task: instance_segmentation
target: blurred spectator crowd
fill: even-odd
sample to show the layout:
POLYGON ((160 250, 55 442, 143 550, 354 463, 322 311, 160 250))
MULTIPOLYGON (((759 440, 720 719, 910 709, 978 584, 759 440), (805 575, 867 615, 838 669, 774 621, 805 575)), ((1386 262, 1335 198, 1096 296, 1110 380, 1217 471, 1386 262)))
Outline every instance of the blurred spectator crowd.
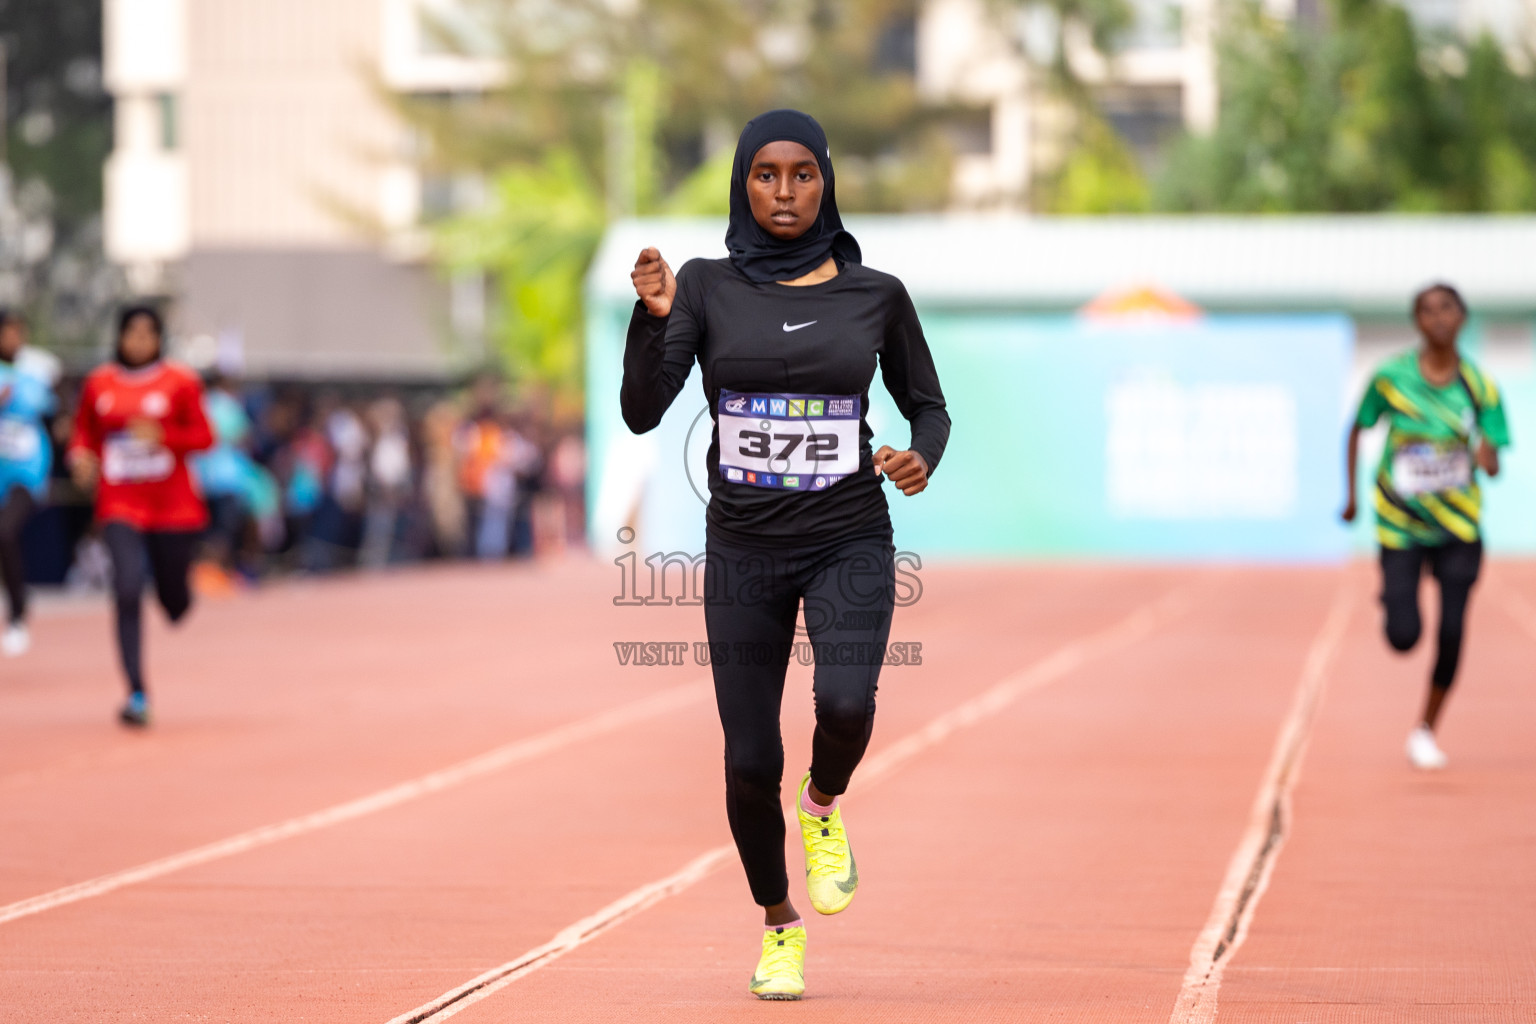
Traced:
MULTIPOLYGON (((374 569, 432 559, 493 559, 556 555, 584 542, 585 451, 579 418, 561 423, 539 399, 510 401, 499 378, 487 375, 456 391, 434 388, 360 388, 251 384, 216 375, 208 380, 205 403, 217 442, 192 460, 209 505, 211 519, 196 577, 200 589, 208 590, 277 573, 327 573, 350 568, 374 569)), ((105 581, 105 559, 92 538, 89 497, 75 490, 61 464, 55 467, 48 506, 27 528, 29 575, 40 582, 94 585, 105 581)), ((70 435, 75 382, 64 381, 52 434, 61 442, 70 435)))

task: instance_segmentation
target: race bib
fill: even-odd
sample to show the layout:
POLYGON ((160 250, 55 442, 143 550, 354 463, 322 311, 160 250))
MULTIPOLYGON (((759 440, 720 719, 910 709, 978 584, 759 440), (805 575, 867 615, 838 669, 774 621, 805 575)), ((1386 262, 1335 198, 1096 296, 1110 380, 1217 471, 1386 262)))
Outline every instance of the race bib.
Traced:
POLYGON ((717 416, 721 477, 728 482, 782 490, 823 490, 858 469, 860 396, 799 395, 742 393, 721 389, 717 416))
POLYGON ((26 462, 36 457, 40 449, 40 435, 37 427, 30 423, 12 419, 0 419, 0 460, 26 462))
POLYGON ((1398 449, 1394 454, 1392 464, 1392 482, 1396 490, 1404 496, 1447 491, 1467 487, 1472 481, 1472 455, 1464 446, 1442 447, 1431 444, 1414 444, 1398 449))
POLYGON ((175 467, 175 456, 161 445, 123 434, 108 437, 103 445, 102 478, 109 484, 151 483, 169 478, 175 467))

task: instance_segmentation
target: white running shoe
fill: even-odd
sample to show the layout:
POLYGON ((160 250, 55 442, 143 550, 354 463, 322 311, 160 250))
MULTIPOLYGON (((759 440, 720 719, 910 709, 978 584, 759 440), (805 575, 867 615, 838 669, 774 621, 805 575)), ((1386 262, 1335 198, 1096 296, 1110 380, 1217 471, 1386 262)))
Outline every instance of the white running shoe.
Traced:
POLYGON ((1423 770, 1439 770, 1446 766, 1448 759, 1437 743, 1433 731, 1426 726, 1420 725, 1410 733, 1406 746, 1407 756, 1414 767, 1423 770))
POLYGON ((6 657, 16 657, 24 654, 30 649, 30 635, 26 626, 21 623, 13 623, 6 630, 0 640, 0 649, 6 657))

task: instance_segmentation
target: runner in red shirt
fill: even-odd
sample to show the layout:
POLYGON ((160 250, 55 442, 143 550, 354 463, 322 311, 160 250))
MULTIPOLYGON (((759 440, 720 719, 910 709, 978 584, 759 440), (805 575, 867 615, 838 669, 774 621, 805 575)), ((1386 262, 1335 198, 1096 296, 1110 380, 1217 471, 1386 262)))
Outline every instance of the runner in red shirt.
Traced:
POLYGON ((125 310, 120 319, 115 361, 93 370, 83 385, 68 455, 70 471, 82 488, 96 487, 96 516, 112 561, 118 645, 131 695, 119 715, 124 723, 141 727, 149 723, 149 707, 142 676, 142 595, 148 576, 152 576, 159 601, 172 622, 180 621, 192 604, 189 573, 198 538, 209 520, 206 505, 186 465, 186 455, 212 445, 212 432, 204 414, 200 381, 191 370, 162 360, 164 325, 158 311, 139 305, 125 310))

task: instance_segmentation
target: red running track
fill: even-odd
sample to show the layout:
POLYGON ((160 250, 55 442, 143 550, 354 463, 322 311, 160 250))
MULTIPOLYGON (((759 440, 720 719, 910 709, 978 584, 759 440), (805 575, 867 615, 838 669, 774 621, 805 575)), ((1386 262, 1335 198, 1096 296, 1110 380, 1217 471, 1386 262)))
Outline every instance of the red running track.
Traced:
MULTIPOLYGON (((0 665, 0 1012, 4 1021, 254 1020, 712 1020, 790 1015, 813 1021, 1526 1021, 1536 1018, 1536 877, 1533 873, 1536 692, 1526 671, 1536 639, 1536 565, 1495 562, 1474 601, 1470 647, 1443 734, 1452 766, 1439 776, 1413 773, 1400 750, 1420 698, 1428 651, 1396 660, 1380 640, 1368 569, 1224 569, 1076 567, 924 568, 922 600, 898 612, 893 640, 922 642, 923 665, 886 670, 871 758, 845 805, 864 885, 848 913, 811 921, 806 1001, 761 1005, 746 994, 760 921, 733 855, 698 861, 726 843, 717 724, 701 667, 620 667, 613 641, 703 639, 698 608, 615 608, 616 568, 570 563, 534 568, 457 569, 282 586, 201 607, 185 630, 152 629, 148 655, 160 721, 147 735, 122 732, 110 720, 119 695, 103 605, 55 609, 35 622, 32 654, 0 665), (1243 942, 1202 975, 1200 937, 1229 922, 1223 880, 1248 877, 1256 812, 1274 797, 1288 813, 1239 915, 1243 942), (432 1016, 444 995, 533 951, 535 960, 432 1016), (1277 745, 1290 726, 1298 769, 1276 783, 1277 745)), ((791 769, 807 760, 810 669, 794 667, 786 693, 786 743, 791 769)))

